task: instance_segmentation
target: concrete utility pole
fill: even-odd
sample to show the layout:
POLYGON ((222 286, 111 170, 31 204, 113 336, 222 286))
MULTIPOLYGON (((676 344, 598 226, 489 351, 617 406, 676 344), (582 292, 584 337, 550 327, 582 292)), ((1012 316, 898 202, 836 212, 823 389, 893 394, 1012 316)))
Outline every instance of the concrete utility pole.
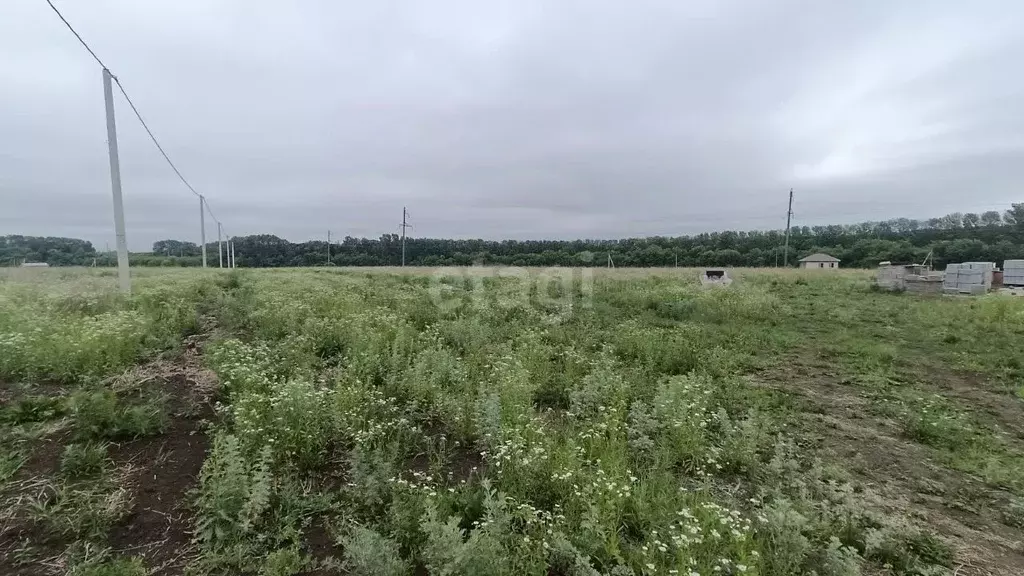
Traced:
POLYGON ((233 270, 235 268, 236 260, 235 262, 234 240, 232 239, 229 246, 230 252, 230 266, 233 270))
POLYGON ((125 227, 117 140, 112 88, 112 76, 109 70, 104 68, 102 72, 106 114, 106 122, 108 141, 108 148, 113 200, 117 254, 119 285, 121 292, 129 295, 131 291, 131 285, 125 227))
POLYGON ((330 245, 331 241, 331 232, 329 229, 327 232, 327 264, 330 265, 331 263, 330 245))
POLYGON ((407 223, 407 211, 405 207, 403 207, 403 218, 401 226, 402 230, 402 236, 401 240, 402 246, 402 255, 401 266, 404 267, 406 262, 406 228, 410 226, 407 223))
POLYGON ((790 236, 791 218, 793 214, 792 210, 793 192, 792 187, 789 194, 789 202, 787 214, 787 221, 785 241, 784 252, 784 267, 788 267, 788 249, 790 236))
POLYGON ((207 268, 207 252, 205 230, 205 198, 200 194, 200 211, 201 233, 202 266, 203 268, 207 268))
POLYGON ((224 255, 224 250, 221 237, 222 231, 222 226, 220 222, 217 222, 218 238, 218 247, 219 267, 222 268, 224 267, 224 263, 223 259, 224 255))

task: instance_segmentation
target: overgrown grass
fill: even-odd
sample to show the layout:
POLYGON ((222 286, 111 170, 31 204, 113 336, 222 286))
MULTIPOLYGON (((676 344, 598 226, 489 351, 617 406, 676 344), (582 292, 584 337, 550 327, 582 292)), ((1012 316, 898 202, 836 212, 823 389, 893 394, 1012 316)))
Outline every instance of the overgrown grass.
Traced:
MULTIPOLYGON (((953 399, 947 387, 964 384, 955 371, 970 371, 978 389, 1016 403, 1024 372, 1013 354, 1022 344, 1024 303, 999 299, 924 298, 873 292, 865 275, 745 272, 730 290, 702 290, 692 276, 567 272, 567 282, 448 270, 429 276, 323 270, 264 270, 221 275, 153 273, 129 300, 103 293, 76 295, 1 282, 0 380, 57 381, 74 387, 67 398, 22 393, 0 412, 3 429, 23 436, 42 423, 61 422, 70 432, 56 475, 32 505, 32 517, 51 534, 100 542, 132 499, 113 479, 105 443, 159 434, 170 424, 166 400, 151 390, 119 395, 103 382, 150 354, 178 345, 205 313, 214 314, 221 331, 203 350, 223 389, 211 448, 190 499, 196 550, 191 573, 288 575, 316 569, 371 575, 429 574, 688 575, 730 574, 848 576, 861 573, 941 574, 957 562, 952 544, 910 514, 883 513, 874 494, 839 462, 823 462, 809 450, 804 406, 787 391, 754 385, 748 377, 808 355, 870 403, 865 416, 894 423, 899 440, 917 445, 948 467, 1021 494, 1021 444, 985 419, 979 407, 953 399)), ((134 574, 135 560, 103 558, 89 574, 134 574)), ((0 479, 13 476, 28 455, 21 444, 0 459, 0 479)), ((1020 503, 1013 499, 999 513, 1009 527, 1020 521, 1020 503)))

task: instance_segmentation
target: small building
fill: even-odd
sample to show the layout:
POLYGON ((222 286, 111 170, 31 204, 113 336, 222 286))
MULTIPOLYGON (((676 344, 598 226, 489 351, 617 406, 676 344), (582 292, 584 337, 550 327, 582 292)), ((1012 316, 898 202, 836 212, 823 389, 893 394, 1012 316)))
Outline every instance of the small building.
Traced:
POLYGON ((702 286, 728 286, 733 282, 726 269, 707 269, 699 275, 702 286))
POLYGON ((822 253, 816 253, 799 260, 799 267, 803 269, 838 269, 840 260, 830 255, 822 253))

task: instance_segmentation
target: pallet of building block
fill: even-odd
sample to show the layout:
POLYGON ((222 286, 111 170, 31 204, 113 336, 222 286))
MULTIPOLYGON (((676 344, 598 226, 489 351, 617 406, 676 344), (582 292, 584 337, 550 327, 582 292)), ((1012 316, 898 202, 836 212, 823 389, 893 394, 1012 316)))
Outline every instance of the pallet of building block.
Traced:
POLYGON ((1005 260, 1003 267, 1003 285, 1024 285, 1024 260, 1018 260, 1005 260))
POLYGON ((958 271, 958 276, 962 278, 966 276, 973 278, 983 278, 988 272, 990 275, 991 271, 989 270, 975 269, 961 267, 958 271))
POLYGON ((972 272, 965 273, 962 271, 958 276, 957 283, 958 286, 971 285, 985 285, 985 275, 978 270, 976 273, 972 272))
POLYGON ((948 264, 946 268, 943 283, 945 288, 955 288, 958 282, 958 277, 960 266, 959 264, 948 264))
POLYGON ((965 267, 970 270, 995 270, 995 262, 967 262, 961 264, 961 268, 965 267))

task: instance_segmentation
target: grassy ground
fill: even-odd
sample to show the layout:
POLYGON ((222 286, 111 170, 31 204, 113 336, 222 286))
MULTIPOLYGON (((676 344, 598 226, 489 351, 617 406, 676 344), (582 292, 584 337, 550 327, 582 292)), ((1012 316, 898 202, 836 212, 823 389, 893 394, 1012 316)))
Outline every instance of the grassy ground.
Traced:
POLYGON ((732 288, 701 290, 694 270, 307 270, 146 270, 137 274, 132 298, 118 297, 110 271, 66 270, 8 271, 0 275, 0 574, 142 575, 147 574, 426 574, 687 575, 1022 574, 1024 557, 1024 299, 931 297, 874 292, 868 273, 742 270, 732 288))

